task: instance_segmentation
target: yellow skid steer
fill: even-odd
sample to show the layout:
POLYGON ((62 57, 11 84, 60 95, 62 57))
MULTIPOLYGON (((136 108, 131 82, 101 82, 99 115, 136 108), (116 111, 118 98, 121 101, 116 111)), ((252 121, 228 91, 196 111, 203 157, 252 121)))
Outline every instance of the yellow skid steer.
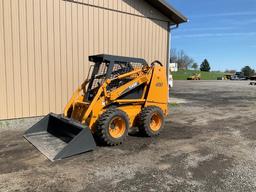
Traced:
POLYGON ((144 59, 107 55, 101 55, 89 56, 89 61, 94 63, 90 68, 88 77, 85 81, 74 93, 72 97, 67 104, 62 115, 49 114, 36 124, 26 131, 24 137, 48 158, 52 161, 61 159, 86 152, 95 149, 97 143, 112 146, 121 144, 128 135, 128 129, 134 127, 138 127, 140 132, 144 135, 150 137, 158 135, 164 126, 164 119, 168 112, 167 106, 168 100, 168 86, 165 67, 159 61, 155 61, 149 66, 144 59))

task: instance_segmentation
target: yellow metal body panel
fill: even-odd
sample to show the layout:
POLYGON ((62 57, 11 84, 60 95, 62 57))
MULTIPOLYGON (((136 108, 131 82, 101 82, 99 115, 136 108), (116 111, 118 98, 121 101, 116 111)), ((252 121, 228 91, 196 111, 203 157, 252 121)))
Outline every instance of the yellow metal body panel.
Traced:
POLYGON ((151 83, 150 81, 150 83, 148 93, 146 100, 145 107, 148 106, 154 105, 160 107, 163 111, 165 115, 167 115, 167 111, 168 95, 168 85, 166 75, 166 71, 164 67, 157 65, 153 68, 151 83))
POLYGON ((64 112, 64 116, 68 116, 68 111, 70 108, 70 106, 71 108, 76 100, 77 102, 77 98, 80 96, 81 88, 79 87, 73 94, 71 98, 65 107, 64 112))
POLYGON ((142 107, 142 105, 125 105, 127 106, 122 106, 117 108, 120 109, 126 112, 128 116, 130 121, 130 125, 131 127, 135 125, 135 121, 137 116, 138 116, 141 111, 142 107))
MULTIPOLYGON (((96 102, 95 101, 94 107, 93 107, 91 112, 91 116, 88 120, 88 123, 87 123, 91 129, 94 128, 94 125, 101 114, 105 112, 104 106, 105 108, 105 102, 104 97, 99 98, 96 102)), ((87 119, 83 120, 86 121, 86 120, 87 119)), ((94 130, 93 131, 94 133, 94 130)))

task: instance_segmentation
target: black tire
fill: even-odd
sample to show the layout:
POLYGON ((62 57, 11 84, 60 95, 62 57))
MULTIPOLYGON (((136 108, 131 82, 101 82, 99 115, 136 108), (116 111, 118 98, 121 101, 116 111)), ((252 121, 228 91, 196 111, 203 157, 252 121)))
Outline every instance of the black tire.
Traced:
MULTIPOLYGON (((123 111, 119 109, 114 108, 110 108, 100 116, 96 124, 96 130, 95 135, 98 142, 100 142, 100 144, 112 146, 118 145, 122 143, 126 138, 128 134, 129 124, 130 126, 128 115, 123 111), (120 137, 116 138, 111 135, 110 125, 111 127, 112 125, 112 121, 116 119, 120 119, 123 122, 125 126, 125 130, 122 132, 120 137)), ((114 130, 116 129, 114 128, 113 128, 114 130)))
POLYGON ((153 106, 148 106, 150 107, 145 107, 141 112, 140 117, 140 121, 139 130, 142 135, 146 136, 151 137, 159 135, 161 131, 164 127, 164 116, 163 112, 159 107, 153 106), (160 117, 159 118, 161 122, 161 124, 159 125, 159 129, 157 126, 157 130, 153 130, 151 127, 151 123, 153 115, 154 116, 160 117))

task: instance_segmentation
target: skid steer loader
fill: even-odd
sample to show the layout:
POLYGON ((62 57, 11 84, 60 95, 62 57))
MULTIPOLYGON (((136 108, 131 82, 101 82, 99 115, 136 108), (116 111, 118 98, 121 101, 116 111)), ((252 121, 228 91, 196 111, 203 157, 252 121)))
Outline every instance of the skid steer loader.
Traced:
POLYGON ((93 56, 89 56, 89 61, 94 63, 90 68, 88 78, 74 93, 72 97, 67 104, 62 115, 49 114, 25 132, 24 137, 48 158, 52 161, 61 159, 92 150, 96 147, 96 142, 106 145, 112 146, 117 145, 122 143, 128 134, 128 129, 132 127, 138 127, 141 133, 149 137, 158 135, 164 126, 164 118, 167 114, 168 92, 168 86, 165 67, 158 61, 153 62, 150 67, 144 59, 124 57, 109 55, 97 55, 93 56))

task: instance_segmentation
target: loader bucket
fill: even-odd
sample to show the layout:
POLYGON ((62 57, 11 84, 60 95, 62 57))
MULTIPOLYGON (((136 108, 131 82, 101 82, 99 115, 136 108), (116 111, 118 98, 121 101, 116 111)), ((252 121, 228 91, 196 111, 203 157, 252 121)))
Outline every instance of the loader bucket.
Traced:
POLYGON ((86 126, 85 126, 73 121, 54 114, 49 114, 25 132, 24 137, 42 153, 49 159, 52 161, 58 160, 89 151, 95 149, 96 145, 90 129, 86 126))

